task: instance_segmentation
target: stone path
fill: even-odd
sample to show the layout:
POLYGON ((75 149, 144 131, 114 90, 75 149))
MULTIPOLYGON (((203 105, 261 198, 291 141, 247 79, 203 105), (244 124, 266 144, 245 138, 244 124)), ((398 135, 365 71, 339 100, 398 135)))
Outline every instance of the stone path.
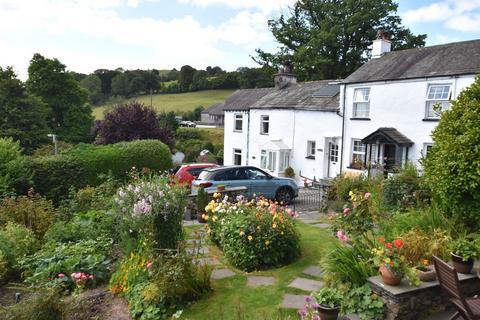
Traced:
POLYGON ((303 278, 295 278, 287 287, 294 288, 309 292, 309 293, 313 291, 317 291, 323 287, 323 282, 320 281, 303 278))
POLYGON ((309 266, 305 270, 304 269, 302 273, 313 277, 319 277, 322 275, 322 271, 320 267, 318 266, 309 266))
POLYGON ((203 258, 194 259, 194 261, 200 264, 204 264, 213 265, 211 266, 219 265, 220 263, 218 260, 218 259, 211 257, 201 257, 203 258))
POLYGON ((299 216, 298 219, 303 222, 308 224, 317 223, 323 218, 325 217, 325 214, 321 213, 320 213, 317 211, 306 211, 304 212, 299 212, 299 216))
POLYGON ((276 278, 272 277, 264 276, 250 276, 248 277, 247 278, 247 286, 253 287, 258 286, 265 286, 274 285, 276 282, 276 278))
POLYGON ((285 294, 283 298, 282 304, 282 308, 289 309, 298 309, 302 308, 305 304, 305 295, 301 295, 285 294))
POLYGON ((201 247, 199 248, 186 248, 187 253, 192 254, 194 254, 205 255, 209 253, 209 248, 207 247, 201 247))
POLYGON ((225 268, 223 269, 217 269, 212 272, 212 279, 218 280, 234 276, 235 275, 237 275, 232 270, 225 268))
POLYGON ((331 227, 331 225, 327 223, 321 223, 317 224, 314 224, 311 226, 323 229, 327 229, 331 227))

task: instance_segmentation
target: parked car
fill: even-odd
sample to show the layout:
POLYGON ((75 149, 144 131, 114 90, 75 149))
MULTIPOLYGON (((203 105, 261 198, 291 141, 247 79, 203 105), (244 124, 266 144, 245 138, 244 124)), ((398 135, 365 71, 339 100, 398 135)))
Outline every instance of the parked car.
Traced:
POLYGON ((192 164, 187 164, 183 165, 179 168, 175 174, 175 175, 179 180, 179 182, 187 184, 190 186, 192 185, 192 181, 196 179, 201 172, 205 169, 209 168, 218 167, 218 165, 211 163, 190 163, 192 164))
POLYGON ((191 121, 181 121, 180 124, 181 126, 188 127, 196 127, 196 123, 191 121))
POLYGON ((245 186, 247 189, 246 195, 250 198, 256 195, 262 195, 267 198, 276 200, 288 204, 292 202, 294 198, 298 196, 298 187, 294 179, 275 177, 256 167, 250 166, 229 166, 206 169, 192 182, 192 193, 196 193, 202 187, 207 191, 213 191, 217 189, 217 186, 222 185, 226 188, 245 186))

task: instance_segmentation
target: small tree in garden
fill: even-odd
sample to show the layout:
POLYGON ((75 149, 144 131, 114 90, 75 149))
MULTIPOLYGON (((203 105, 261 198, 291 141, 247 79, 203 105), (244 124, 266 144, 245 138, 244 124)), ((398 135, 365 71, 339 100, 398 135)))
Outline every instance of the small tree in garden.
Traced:
POLYGON ((27 187, 31 182, 32 175, 30 170, 28 169, 26 157, 22 153, 22 149, 20 146, 19 142, 14 142, 12 138, 0 138, 0 197, 13 192, 22 192, 26 191, 27 187))
POLYGON ((127 104, 117 105, 112 111, 105 113, 105 119, 99 124, 97 142, 100 144, 110 144, 122 141, 129 141, 143 139, 158 139, 172 148, 174 144, 174 136, 171 128, 167 127, 161 127, 155 111, 151 108, 137 102, 127 104))
POLYGON ((473 229, 479 228, 480 224, 480 129, 480 77, 477 77, 475 82, 461 93, 456 101, 452 103, 451 109, 442 113, 440 121, 432 135, 435 144, 424 160, 425 178, 432 190, 435 201, 452 217, 473 229))

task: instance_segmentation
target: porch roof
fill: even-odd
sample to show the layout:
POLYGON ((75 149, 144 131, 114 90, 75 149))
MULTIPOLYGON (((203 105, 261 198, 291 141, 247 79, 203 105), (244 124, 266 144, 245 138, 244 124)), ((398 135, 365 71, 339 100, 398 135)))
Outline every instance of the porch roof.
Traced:
POLYGON ((269 141, 263 145, 262 144, 262 148, 269 150, 279 151, 284 150, 288 150, 292 149, 281 140, 271 140, 269 141))
POLYGON ((377 130, 361 140, 363 144, 374 144, 378 142, 381 143, 388 143, 395 144, 401 146, 411 146, 415 143, 401 133, 395 128, 387 127, 382 127, 377 130))

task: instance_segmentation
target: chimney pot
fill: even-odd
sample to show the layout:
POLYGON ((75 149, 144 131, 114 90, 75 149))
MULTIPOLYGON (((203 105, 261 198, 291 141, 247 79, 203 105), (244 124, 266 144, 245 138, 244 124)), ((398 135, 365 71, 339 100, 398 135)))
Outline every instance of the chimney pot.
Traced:
POLYGON ((389 39, 388 31, 387 33, 384 29, 378 29, 376 38, 373 42, 371 54, 372 59, 376 58, 380 58, 382 56, 386 53, 391 51, 391 42, 389 39))

